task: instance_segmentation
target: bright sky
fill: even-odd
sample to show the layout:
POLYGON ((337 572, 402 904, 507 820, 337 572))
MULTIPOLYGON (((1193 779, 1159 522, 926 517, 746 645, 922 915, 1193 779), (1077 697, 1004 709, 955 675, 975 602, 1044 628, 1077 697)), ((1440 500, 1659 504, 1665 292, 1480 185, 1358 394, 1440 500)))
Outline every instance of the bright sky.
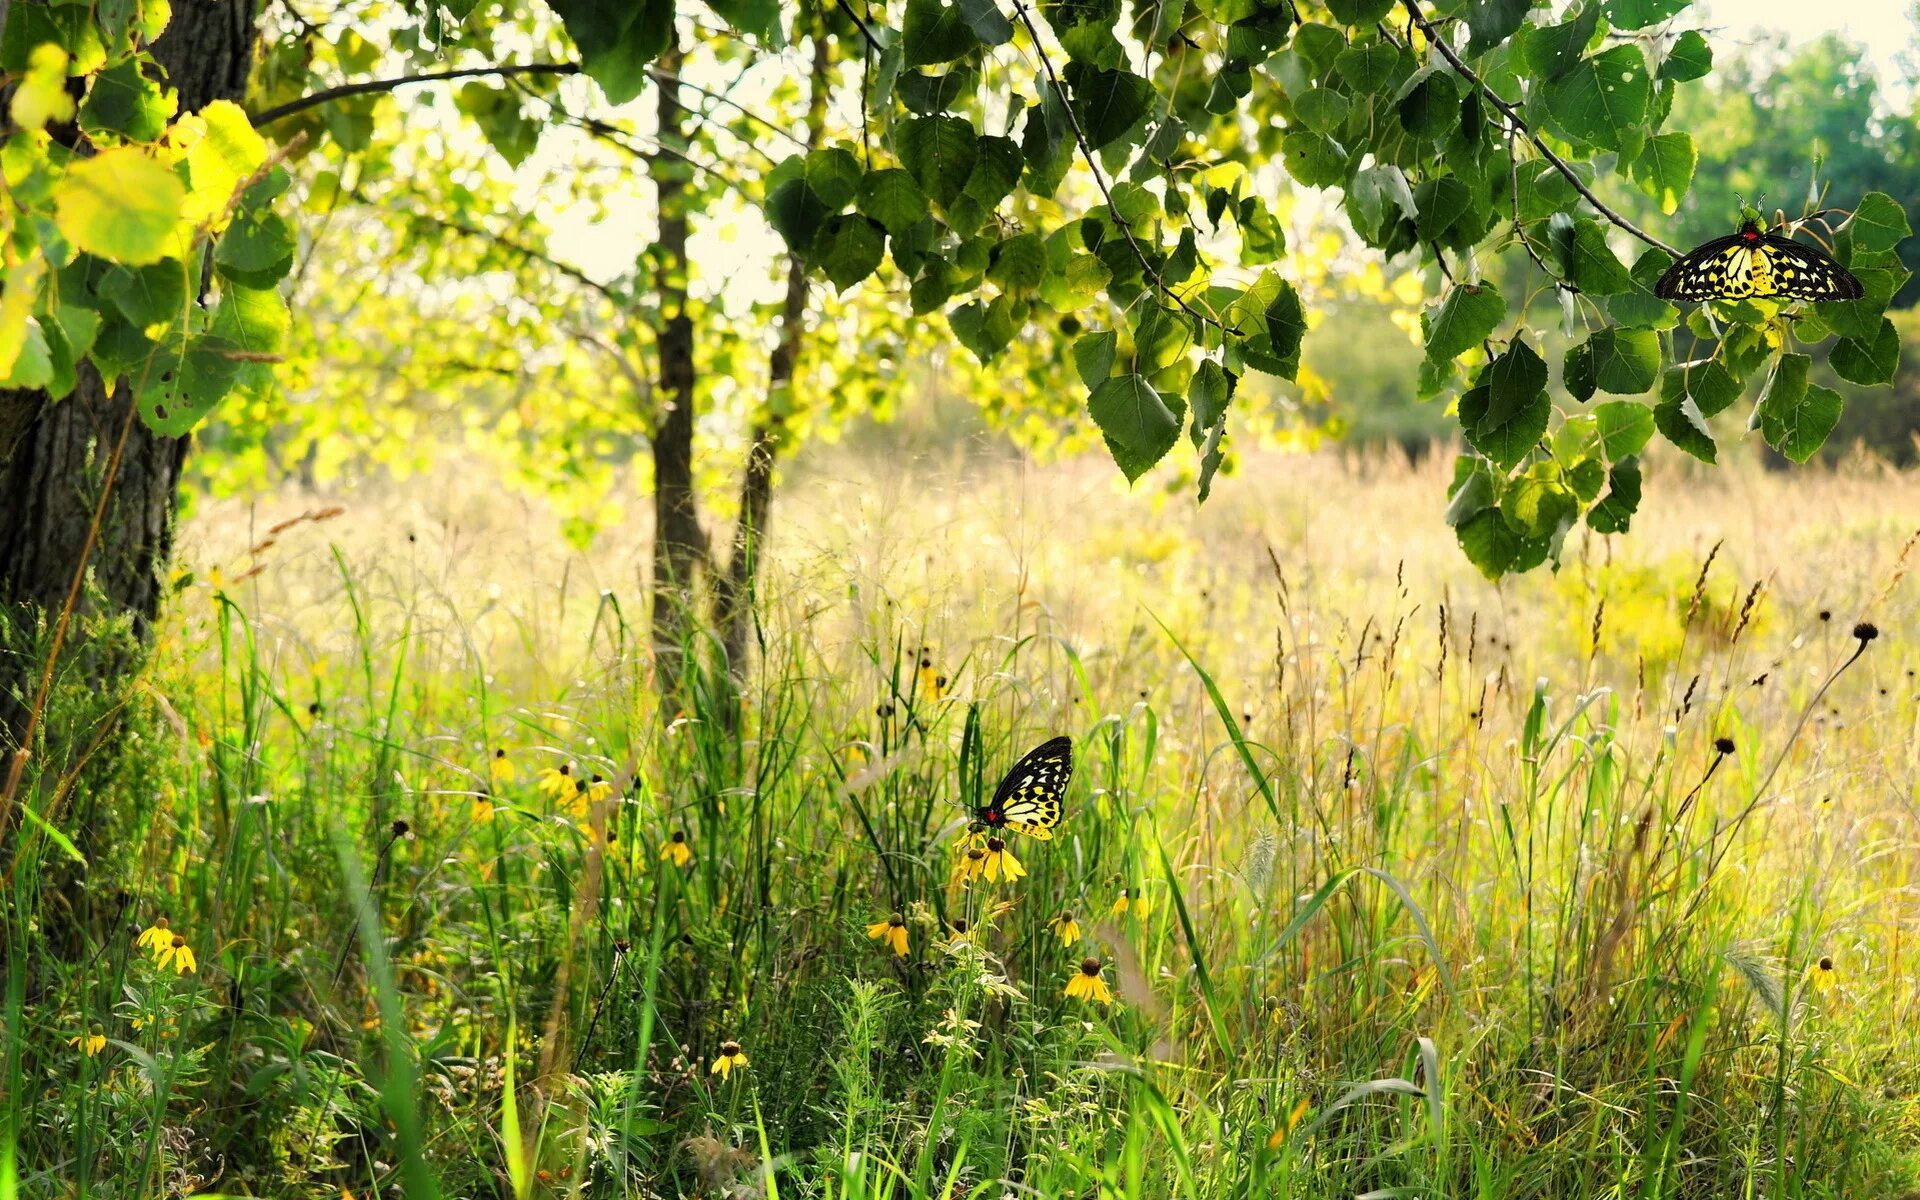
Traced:
POLYGON ((1916 24, 1913 16, 1916 0, 1699 0, 1695 9, 1703 14, 1701 25, 1718 31, 1711 35, 1717 43, 1749 42, 1762 32, 1775 30, 1787 33, 1794 44, 1812 40, 1831 31, 1865 47, 1867 59, 1888 89, 1902 96, 1913 86, 1910 63, 1916 52, 1916 24))

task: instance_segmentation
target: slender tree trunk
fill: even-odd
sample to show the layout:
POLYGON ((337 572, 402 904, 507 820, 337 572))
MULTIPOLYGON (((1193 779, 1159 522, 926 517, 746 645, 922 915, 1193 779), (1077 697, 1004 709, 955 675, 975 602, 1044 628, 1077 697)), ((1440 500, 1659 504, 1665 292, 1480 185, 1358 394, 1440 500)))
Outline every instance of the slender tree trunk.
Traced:
MULTIPOLYGON (((107 461, 132 409, 131 390, 123 385, 109 398, 99 374, 83 364, 75 391, 56 403, 40 392, 0 391, 0 605, 16 631, 29 627, 39 613, 50 619, 63 606, 84 556, 89 576, 88 609, 103 615, 128 614, 143 638, 157 614, 162 594, 162 578, 172 546, 177 483, 188 448, 188 439, 157 437, 135 418, 91 554, 85 549, 107 461)), ((152 49, 179 94, 181 112, 192 112, 218 99, 243 99, 256 33, 255 0, 193 0, 175 7, 170 26, 152 49)), ((20 652, 24 640, 16 636, 12 648, 0 647, 0 741, 17 740, 37 678, 36 664, 20 652)))
MULTIPOLYGON (((743 678, 747 668, 754 593, 770 515, 774 468, 785 439, 784 412, 803 342, 809 291, 806 264, 796 255, 788 256, 787 285, 777 343, 770 358, 768 395, 763 413, 753 424, 741 487, 739 511, 726 570, 715 579, 713 623, 719 631, 729 673, 743 678)), ((831 40, 816 26, 812 32, 813 48, 807 127, 807 149, 817 149, 822 141, 827 101, 831 85, 831 40)))
MULTIPOLYGON (((695 573, 703 556, 705 538, 699 522, 693 479, 693 437, 695 406, 694 338, 688 291, 687 163, 673 153, 685 146, 685 113, 675 85, 662 82, 658 110, 658 139, 663 149, 652 158, 649 170, 656 189, 660 219, 655 280, 663 321, 657 344, 659 362, 658 411, 651 439, 654 475, 655 539, 652 560, 652 620, 657 685, 664 702, 679 692, 686 665, 684 657, 693 635, 695 573)), ((683 56, 676 45, 658 60, 661 74, 676 76, 683 56)))

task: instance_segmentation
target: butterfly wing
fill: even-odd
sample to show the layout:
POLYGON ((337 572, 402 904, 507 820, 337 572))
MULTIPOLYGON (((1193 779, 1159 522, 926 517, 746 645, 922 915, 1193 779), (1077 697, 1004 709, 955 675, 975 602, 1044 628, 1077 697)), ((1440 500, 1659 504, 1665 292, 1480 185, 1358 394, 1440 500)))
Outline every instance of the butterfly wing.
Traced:
POLYGON ((1742 236, 1735 234, 1709 241, 1675 262, 1656 283, 1653 290, 1656 297, 1667 300, 1691 302, 1728 298, 1742 298, 1751 293, 1751 248, 1742 236))
POLYGON ((1050 838, 1062 815, 1062 801, 1072 773, 1072 739, 1063 735, 1052 739, 1033 749, 1017 762, 998 786, 991 801, 976 814, 981 821, 995 828, 1010 828, 1043 840, 1050 838))
POLYGON ((1754 294, 1809 300, 1852 300, 1862 298, 1864 291, 1861 281, 1819 247, 1776 235, 1768 235, 1762 241, 1761 252, 1765 255, 1769 290, 1762 291, 1757 279, 1754 294))

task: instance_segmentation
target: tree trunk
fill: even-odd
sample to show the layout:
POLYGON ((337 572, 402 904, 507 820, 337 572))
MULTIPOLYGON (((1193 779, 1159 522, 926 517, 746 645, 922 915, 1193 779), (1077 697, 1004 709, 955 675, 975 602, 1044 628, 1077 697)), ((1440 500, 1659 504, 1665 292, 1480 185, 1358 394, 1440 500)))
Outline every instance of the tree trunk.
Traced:
MULTIPOLYGON (((13 653, 0 648, 0 738, 17 739, 37 680, 37 666, 21 650, 32 642, 18 635, 41 613, 50 621, 65 604, 77 572, 88 570, 87 609, 102 615, 130 614, 137 633, 144 637, 157 614, 162 594, 161 578, 171 550, 177 481, 187 452, 187 439, 155 436, 136 417, 127 428, 132 406, 131 389, 123 385, 109 398, 98 374, 83 364, 75 391, 56 403, 40 392, 0 391, 0 573, 0 605, 16 631, 13 653), (110 454, 126 427, 126 444, 99 529, 89 553, 87 542, 110 454)), ((216 100, 244 98, 256 30, 254 0, 198 0, 175 7, 172 22, 152 50, 179 94, 180 112, 193 112, 216 100)))
MULTIPOLYGON (((662 408, 656 417, 651 439, 654 474, 655 538, 652 563, 652 628, 656 661, 656 681, 663 701, 670 707, 681 686, 692 637, 695 575, 706 543, 699 521, 694 489, 692 447, 695 405, 694 334, 688 307, 688 265, 687 163, 675 154, 685 146, 684 111, 675 84, 661 82, 658 112, 658 140, 662 148, 651 160, 650 171, 656 190, 660 220, 655 278, 663 321, 658 337, 659 385, 655 393, 662 408)), ((661 75, 676 76, 683 56, 676 45, 658 60, 661 75)))
MULTIPOLYGON (((739 512, 726 570, 714 582, 714 623, 720 634, 728 671, 737 678, 744 678, 748 661, 748 644, 755 587, 770 515, 774 466, 785 439, 784 411, 802 345, 808 297, 807 266, 798 255, 789 255, 786 292, 776 348, 770 357, 768 396, 764 412, 752 429, 740 494, 739 512)), ((823 139, 826 106, 831 84, 831 39, 816 27, 812 33, 813 51, 807 129, 807 150, 817 149, 823 139)))

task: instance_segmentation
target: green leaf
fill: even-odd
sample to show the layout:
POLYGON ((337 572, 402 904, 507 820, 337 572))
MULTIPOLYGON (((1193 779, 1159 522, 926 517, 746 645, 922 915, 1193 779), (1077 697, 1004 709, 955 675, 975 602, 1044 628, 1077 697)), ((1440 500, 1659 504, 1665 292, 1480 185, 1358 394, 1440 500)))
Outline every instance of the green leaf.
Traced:
POLYGON ((1287 172, 1296 182, 1313 187, 1331 187, 1346 179, 1346 159, 1330 139, 1306 129, 1295 129, 1284 134, 1281 146, 1287 172))
POLYGON ((973 301, 950 311, 948 315, 949 326, 957 338, 983 363, 990 362, 1006 349, 1015 333, 1010 299, 1002 295, 989 302, 973 301))
POLYGON ((191 431, 203 417, 229 395, 240 378, 245 363, 234 355, 248 353, 245 348, 223 337, 207 333, 183 338, 177 331, 158 347, 152 359, 136 369, 134 397, 141 420, 154 432, 165 437, 180 437, 191 431))
POLYGON ((903 66, 910 67, 946 63, 961 58, 977 46, 979 41, 966 18, 957 6, 950 6, 940 0, 907 0, 902 28, 903 66))
POLYGON ((986 277, 1004 289, 1012 291, 1030 291, 1038 287, 1047 272, 1047 258, 1045 246, 1037 234, 1023 233, 1004 240, 995 246, 986 277))
POLYGON ((1482 385, 1469 389, 1458 401, 1459 418, 1469 444, 1503 468, 1512 469, 1532 451, 1546 431, 1551 407, 1544 392, 1536 392, 1504 413, 1494 413, 1490 386, 1482 385))
POLYGON ((1000 10, 998 0, 956 0, 956 6, 972 31, 982 44, 990 47, 1004 44, 1011 40, 1014 32, 1012 23, 1000 10))
POLYGON ((1873 386, 1892 382, 1898 367, 1900 348, 1899 334, 1891 321, 1883 317, 1877 334, 1871 339, 1844 338, 1833 347, 1828 363, 1842 379, 1865 386, 1873 386))
POLYGON ((520 93, 475 80, 463 86, 455 94, 457 108, 473 118, 490 145, 512 166, 518 167, 536 148, 544 123, 529 119, 521 112, 520 93))
POLYGON ((244 209, 234 217, 216 245, 214 259, 216 273, 251 287, 269 287, 286 276, 292 267, 297 242, 292 228, 280 215, 267 209, 244 209))
POLYGON ((96 290, 99 296, 113 304, 131 325, 142 329, 180 323, 186 316, 188 291, 187 268, 177 261, 167 261, 140 267, 114 266, 101 276, 96 290))
MULTIPOLYGON (((733 29, 752 38, 768 42, 781 41, 781 5, 778 0, 706 0, 707 6, 733 29)), ((471 9, 477 0, 463 0, 471 9)))
POLYGON ((675 28, 675 0, 549 0, 549 5, 560 18, 579 52, 582 70, 602 88, 611 104, 620 105, 633 99, 648 85, 647 67, 666 50, 675 28))
POLYGON ((1142 375, 1129 374, 1106 379, 1094 388, 1088 402, 1089 411, 1129 481, 1135 481, 1162 458, 1178 439, 1182 419, 1168 403, 1168 398, 1155 390, 1142 375))
POLYGON ((1692 137, 1683 131, 1656 135, 1649 139, 1639 156, 1633 161, 1631 176, 1659 205, 1663 213, 1670 216, 1677 211, 1680 201, 1689 189, 1697 161, 1697 153, 1692 137))
POLYGON ((1449 488, 1449 503, 1443 518, 1449 526, 1456 528, 1480 513, 1497 506, 1499 484, 1485 460, 1473 455, 1456 456, 1454 478, 1449 488))
POLYGON ((1631 401, 1618 400, 1605 402, 1595 407, 1592 414, 1596 420, 1601 450, 1608 461, 1616 463, 1640 453, 1651 439, 1655 431, 1655 422, 1652 410, 1645 405, 1631 401))
POLYGON ((829 211, 838 212, 855 199, 863 178, 860 162, 850 151, 836 146, 810 151, 803 161, 802 178, 829 211))
POLYGON ((104 150, 93 157, 73 162, 54 190, 56 227, 75 247, 111 261, 133 265, 148 264, 185 249, 185 240, 178 235, 187 190, 173 171, 139 149, 130 146, 104 150))
POLYGON ((1155 91, 1149 81, 1126 70, 1106 70, 1071 62, 1066 68, 1065 77, 1072 103, 1088 142, 1093 150, 1103 149, 1126 137, 1147 116, 1155 91))
POLYGON ((29 316, 19 334, 19 343, 9 370, 0 376, 0 386, 17 389, 38 390, 47 388, 54 378, 54 360, 45 331, 37 318, 29 316))
POLYGON ((1395 0, 1326 0, 1326 6, 1329 13, 1336 21, 1349 26, 1371 26, 1399 6, 1395 0))
POLYGON ((910 171, 927 196, 943 207, 951 205, 962 193, 977 161, 979 150, 974 128, 966 119, 952 116, 924 116, 907 120, 898 126, 895 137, 895 148, 905 168, 910 171))
POLYGON ((1566 133, 1598 149, 1623 151, 1638 145, 1647 117, 1652 91, 1643 56, 1634 45, 1619 45, 1579 63, 1561 79, 1548 85, 1545 92, 1548 111, 1566 133))
POLYGON ((1320 134, 1332 134, 1344 124, 1350 110, 1349 101, 1340 93, 1324 87, 1313 87, 1294 99, 1294 112, 1301 124, 1320 134))
POLYGON ((1637 460, 1630 458, 1612 465, 1608 473, 1609 492, 1587 515, 1587 524, 1597 532, 1607 534, 1626 532, 1641 499, 1642 481, 1641 471, 1637 460))
POLYGON ((1400 83, 1413 71, 1411 63, 1397 48, 1379 42, 1347 48, 1340 52, 1334 62, 1334 69, 1359 96, 1397 93, 1400 83))
POLYGON ((1109 378, 1117 350, 1117 334, 1111 330, 1086 333, 1074 341, 1072 351, 1076 369, 1084 385, 1091 391, 1109 378))
POLYGON ((1843 407, 1842 398, 1830 389, 1807 383, 1812 359, 1804 354, 1783 354, 1759 399, 1754 414, 1763 437, 1768 444, 1794 462, 1805 462, 1819 450, 1839 420, 1843 407))
POLYGON ((1693 0, 1606 0, 1604 8, 1610 23, 1619 28, 1630 30, 1638 29, 1669 19, 1685 10, 1693 0))
POLYGON ((1512 36, 1520 28, 1534 0, 1473 0, 1467 11, 1466 20, 1470 32, 1469 55, 1476 57, 1485 54, 1512 36))
POLYGON ((1859 250, 1872 251, 1892 250, 1898 243, 1911 235, 1911 228, 1905 210, 1885 193, 1874 191, 1863 197, 1847 227, 1852 236, 1853 245, 1859 250))
POLYGON ((1439 361, 1449 360, 1477 346, 1492 334, 1506 315, 1506 304, 1496 287, 1490 283, 1456 285, 1428 320, 1426 351, 1428 359, 1439 361))
POLYGON ((1188 401, 1192 416, 1191 437, 1196 447, 1201 446, 1207 432, 1224 420, 1237 380, 1226 372, 1217 361, 1207 358, 1202 361, 1189 384, 1188 401))
POLYGON ((1657 379, 1660 363, 1658 335, 1654 330, 1610 327, 1596 332, 1589 340, 1593 355, 1596 383, 1599 389, 1617 395, 1639 395, 1649 390, 1657 379))
POLYGON ((1072 62, 1108 68, 1117 67, 1125 60, 1125 50, 1114 34, 1121 18, 1119 0, 1046 0, 1039 6, 1072 62))
POLYGON ((1517 338, 1488 367, 1484 379, 1489 391, 1489 400, 1483 424, 1506 424, 1516 412, 1533 404, 1536 399, 1543 399, 1549 372, 1545 362, 1536 351, 1523 340, 1517 338))
POLYGON ((1529 539, 1541 540, 1555 538, 1578 518, 1580 505, 1567 485, 1558 466, 1549 460, 1536 464, 1514 481, 1499 505, 1502 515, 1516 532, 1529 539))
POLYGON ((1545 540, 1528 539, 1513 530, 1499 510, 1490 507, 1456 527, 1457 540, 1469 560, 1489 581, 1498 581, 1505 573, 1528 570, 1544 560, 1550 548, 1545 540))
POLYGON ((1597 388, 1595 357, 1590 341, 1584 341, 1569 348, 1563 360, 1562 375, 1562 384, 1573 398, 1583 403, 1591 399, 1597 388))
POLYGON ((152 142, 158 139, 177 110, 177 93, 146 77, 140 59, 130 58, 108 68, 95 77, 85 100, 79 108, 80 126, 91 137, 108 133, 133 142, 152 142))
POLYGON ((822 230, 809 258, 819 265, 838 291, 843 292, 873 273, 881 263, 885 247, 884 230, 877 222, 857 214, 843 214, 832 218, 822 230))
POLYGON ((1403 88, 1398 98, 1398 112, 1402 125, 1408 133, 1418 138, 1433 140, 1459 128, 1460 120, 1459 92, 1453 76, 1445 72, 1431 68, 1415 75, 1403 88))
POLYGON ((1673 260, 1664 251, 1650 247, 1642 252, 1632 268, 1630 289, 1607 299, 1607 311, 1617 325, 1653 328, 1657 330, 1674 328, 1679 322, 1679 310, 1672 304, 1653 295, 1652 288, 1673 260))
POLYGON ((1704 77, 1711 71, 1713 59, 1712 50, 1703 34, 1696 30, 1688 30, 1681 34, 1670 49, 1658 72, 1659 79, 1677 82, 1686 82, 1704 77))
POLYGON ((1717 457, 1717 448, 1707 428, 1705 419, 1691 399, 1663 400, 1653 409, 1656 426, 1662 435, 1679 448, 1706 463, 1713 464, 1717 457))
POLYGON ((1610 296, 1630 291, 1634 285, 1632 275, 1613 253, 1602 227, 1594 219, 1582 218, 1575 223, 1569 254, 1568 272, 1574 285, 1582 292, 1595 296, 1610 296))
POLYGON ((1579 63, 1598 26, 1599 10, 1597 5, 1590 3, 1585 5, 1579 14, 1566 22, 1537 28, 1523 34, 1518 42, 1519 56, 1526 69, 1550 82, 1561 79, 1579 63))
POLYGON ((910 172, 903 168, 881 168, 869 172, 862 178, 856 204, 858 211, 882 225, 889 233, 897 236, 926 217, 929 211, 926 197, 910 172))
POLYGON ((1662 378, 1661 400, 1677 403, 1682 399, 1690 400, 1703 418, 1711 418, 1726 410, 1740 395, 1741 385, 1720 361, 1712 360, 1703 363, 1669 369, 1662 378))

